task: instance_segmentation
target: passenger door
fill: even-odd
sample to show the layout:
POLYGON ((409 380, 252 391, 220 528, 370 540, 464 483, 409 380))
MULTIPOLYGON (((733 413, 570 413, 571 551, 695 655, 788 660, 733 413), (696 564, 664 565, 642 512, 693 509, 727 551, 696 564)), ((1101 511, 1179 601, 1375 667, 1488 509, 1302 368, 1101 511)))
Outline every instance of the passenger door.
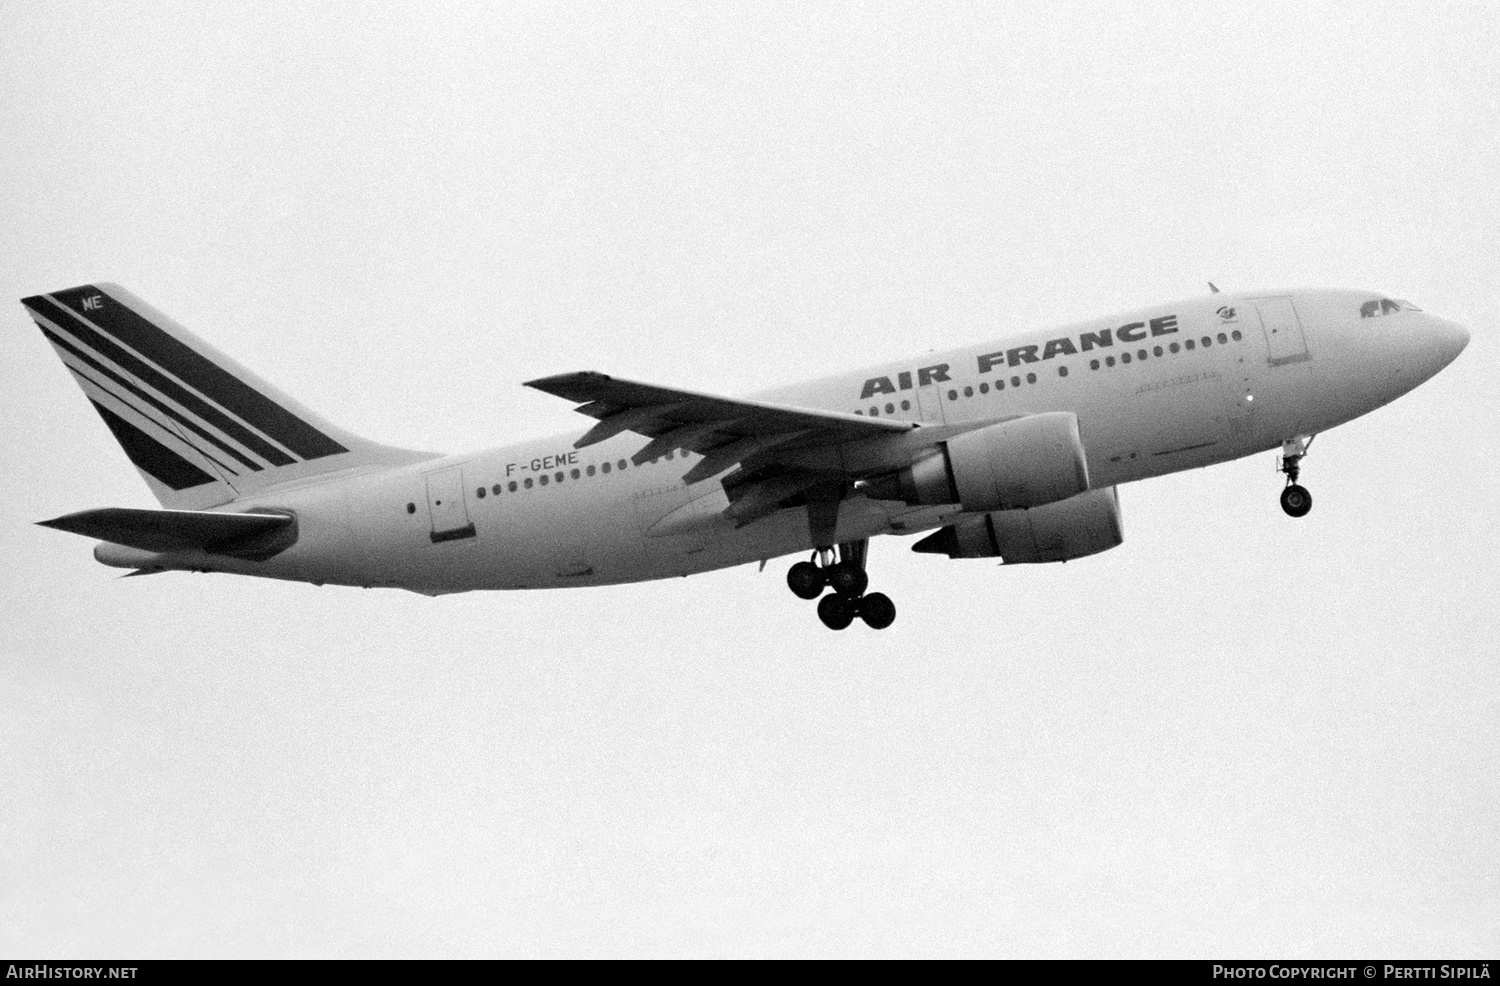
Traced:
POLYGON ((1255 305, 1266 341, 1269 361, 1272 365, 1280 365, 1308 359, 1309 355, 1303 330, 1291 298, 1256 299, 1255 305))

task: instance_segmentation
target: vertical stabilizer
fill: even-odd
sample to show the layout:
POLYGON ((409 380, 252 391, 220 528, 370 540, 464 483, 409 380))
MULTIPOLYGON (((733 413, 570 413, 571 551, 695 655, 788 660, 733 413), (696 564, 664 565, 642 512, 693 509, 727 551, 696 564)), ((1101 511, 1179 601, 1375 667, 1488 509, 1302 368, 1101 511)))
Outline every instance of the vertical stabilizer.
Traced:
POLYGON ((202 510, 294 479, 367 466, 397 465, 432 457, 429 453, 397 449, 367 441, 329 423, 119 286, 102 282, 26 298, 21 301, 164 507, 202 510))

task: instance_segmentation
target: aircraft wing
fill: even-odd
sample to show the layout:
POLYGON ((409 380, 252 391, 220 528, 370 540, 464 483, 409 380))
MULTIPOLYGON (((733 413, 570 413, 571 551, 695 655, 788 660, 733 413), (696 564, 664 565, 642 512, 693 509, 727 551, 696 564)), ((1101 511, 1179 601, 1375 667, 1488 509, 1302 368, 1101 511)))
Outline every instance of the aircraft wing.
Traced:
POLYGON ((723 397, 615 378, 586 370, 529 381, 524 385, 580 404, 577 410, 599 422, 574 444, 579 449, 630 431, 652 439, 631 457, 635 465, 681 448, 704 456, 682 477, 687 484, 706 479, 739 464, 742 468, 723 482, 732 503, 728 513, 742 526, 778 510, 790 500, 847 479, 840 471, 776 464, 786 454, 905 434, 919 427, 914 423, 723 397))
POLYGON ((578 411, 600 422, 574 444, 579 449, 629 430, 653 439, 631 458, 636 465, 675 449, 685 449, 706 456, 685 477, 689 483, 714 475, 734 464, 780 446, 794 444, 798 447, 829 445, 906 433, 917 427, 914 423, 728 398, 618 379, 588 370, 529 381, 525 385, 579 404, 578 411))

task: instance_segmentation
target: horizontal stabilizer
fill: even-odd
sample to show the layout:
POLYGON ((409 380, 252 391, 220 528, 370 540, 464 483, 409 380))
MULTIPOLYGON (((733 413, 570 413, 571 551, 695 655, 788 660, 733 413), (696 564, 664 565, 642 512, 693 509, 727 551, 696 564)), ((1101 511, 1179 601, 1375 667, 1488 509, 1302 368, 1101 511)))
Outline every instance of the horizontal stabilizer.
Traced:
POLYGON ((292 515, 279 513, 228 513, 199 511, 104 508, 71 514, 39 523, 43 526, 151 552, 200 551, 258 560, 270 557, 295 543, 297 536, 296 520, 292 515))

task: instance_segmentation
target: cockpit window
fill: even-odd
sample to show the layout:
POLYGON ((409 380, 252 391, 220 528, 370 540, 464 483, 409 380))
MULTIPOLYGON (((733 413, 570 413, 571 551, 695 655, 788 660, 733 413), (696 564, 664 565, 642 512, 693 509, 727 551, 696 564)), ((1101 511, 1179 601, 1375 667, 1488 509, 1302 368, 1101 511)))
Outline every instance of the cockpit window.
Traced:
POLYGON ((1368 318, 1391 314, 1400 311, 1403 307, 1413 310, 1418 310, 1408 303, 1394 301, 1387 298, 1379 298, 1366 301, 1361 305, 1360 312, 1362 318, 1368 318))

